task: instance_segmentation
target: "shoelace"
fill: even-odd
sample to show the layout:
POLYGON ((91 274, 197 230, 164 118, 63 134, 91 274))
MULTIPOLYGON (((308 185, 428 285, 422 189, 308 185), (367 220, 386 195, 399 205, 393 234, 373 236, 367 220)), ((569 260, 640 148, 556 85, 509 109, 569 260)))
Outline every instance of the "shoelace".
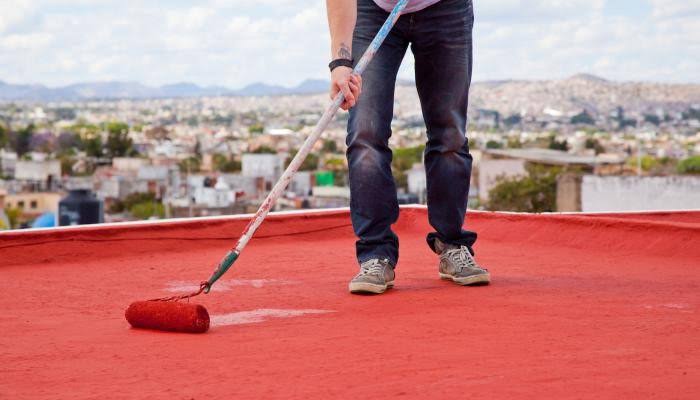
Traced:
POLYGON ((447 257, 454 261, 460 271, 466 268, 478 268, 476 263, 467 246, 461 246, 458 248, 450 249, 446 251, 447 257))
POLYGON ((378 259, 371 259, 362 264, 361 263, 361 268, 360 275, 380 275, 384 272, 384 267, 378 259))

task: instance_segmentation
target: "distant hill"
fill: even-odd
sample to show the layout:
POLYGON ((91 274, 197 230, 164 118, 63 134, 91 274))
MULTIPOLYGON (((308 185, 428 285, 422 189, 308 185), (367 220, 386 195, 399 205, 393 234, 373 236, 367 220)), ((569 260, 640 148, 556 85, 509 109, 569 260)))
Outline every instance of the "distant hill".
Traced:
POLYGON ((565 79, 532 81, 515 80, 480 82, 473 83, 470 93, 470 107, 498 110, 502 115, 515 114, 539 114, 545 108, 555 109, 565 114, 577 113, 584 109, 594 113, 609 112, 620 106, 629 111, 651 111, 658 107, 668 110, 683 110, 692 105, 700 105, 700 84, 677 84, 646 82, 611 81, 591 74, 578 74, 565 79))
MULTIPOLYGON (((519 114, 539 114, 545 109, 552 109, 568 115, 577 113, 584 109, 594 113, 607 113, 619 106, 631 111, 652 111, 657 108, 682 111, 693 105, 700 105, 700 84, 675 84, 644 82, 618 82, 587 74, 578 74, 565 79, 529 81, 519 80, 509 80, 473 82, 470 95, 470 106, 474 109, 498 110, 502 115, 519 114)), ((184 82, 155 87, 148 86, 135 82, 123 81, 79 83, 62 87, 52 88, 41 85, 17 85, 0 82, 0 101, 17 100, 40 101, 106 99, 129 98, 133 99, 201 97, 206 96, 260 96, 303 95, 327 92, 329 85, 327 80, 306 80, 293 87, 256 83, 237 89, 215 86, 202 87, 192 83, 184 82)), ((398 80, 397 97, 404 95, 415 96, 415 83, 409 80, 398 80)))
POLYGON ((322 80, 306 80, 296 86, 291 88, 277 85, 270 85, 263 83, 255 83, 238 90, 232 91, 230 94, 242 96, 270 96, 279 95, 302 94, 306 94, 319 93, 328 90, 329 82, 322 80))
POLYGON ((153 87, 129 81, 87 82, 52 88, 41 85, 34 85, 12 84, 0 81, 0 100, 52 101, 65 100, 107 99, 130 98, 136 99, 153 98, 167 98, 217 96, 265 96, 320 93, 328 90, 329 82, 322 80, 306 80, 294 87, 287 87, 262 83, 254 83, 237 90, 219 86, 210 86, 204 87, 191 83, 185 82, 153 87))

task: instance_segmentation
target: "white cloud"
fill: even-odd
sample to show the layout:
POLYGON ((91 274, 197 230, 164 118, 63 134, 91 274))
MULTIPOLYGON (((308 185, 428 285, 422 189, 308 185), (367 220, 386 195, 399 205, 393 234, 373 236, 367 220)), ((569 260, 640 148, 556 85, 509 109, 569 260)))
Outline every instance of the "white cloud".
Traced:
POLYGON ((530 23, 554 18, 558 20, 567 19, 577 19, 602 10, 605 0, 532 0, 528 1, 514 0, 489 0, 487 1, 474 1, 474 5, 475 17, 481 20, 488 21, 507 21, 519 23, 530 23))
MULTIPOLYGON (((0 79, 15 82, 38 82, 56 85, 80 81, 104 79, 135 80, 150 84, 190 81, 202 84, 220 84, 237 87, 256 81, 291 85, 307 78, 327 78, 329 43, 324 0, 211 0, 179 5, 184 2, 146 2, 131 0, 0 0, 0 4, 11 2, 13 7, 0 6, 0 79)), ((643 80, 700 81, 700 26, 697 22, 698 1, 650 0, 646 12, 606 15, 606 0, 475 0, 475 79, 540 78, 563 77, 579 72, 591 72, 615 79, 643 80)), ((413 60, 409 51, 400 72, 401 78, 413 78, 413 60)))
MULTIPOLYGON (((657 18, 669 18, 680 17, 687 18, 700 16, 700 3, 696 0, 650 0, 652 7, 652 15, 657 18)), ((698 23, 696 19, 695 23, 698 23)))
POLYGON ((32 33, 30 34, 13 34, 0 36, 0 49, 7 51, 19 51, 32 50, 44 48, 52 42, 52 35, 45 33, 32 33))
POLYGON ((166 24, 169 29, 180 30, 193 31, 202 29, 210 18, 215 12, 215 10, 211 8, 199 7, 193 7, 187 9, 168 11, 166 14, 166 24))
POLYGON ((0 34, 7 31, 11 28, 20 23, 33 14, 36 8, 34 2, 30 0, 3 0, 0 3, 0 34))

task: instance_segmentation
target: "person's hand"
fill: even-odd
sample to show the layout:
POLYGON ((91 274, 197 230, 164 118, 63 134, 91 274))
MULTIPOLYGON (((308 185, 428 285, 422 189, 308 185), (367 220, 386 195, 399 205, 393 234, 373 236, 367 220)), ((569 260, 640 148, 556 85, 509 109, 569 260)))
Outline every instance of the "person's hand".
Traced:
POLYGON ((339 66, 334 69, 331 73, 331 83, 330 96, 332 100, 341 91, 344 95, 344 101, 340 106, 343 110, 347 110, 355 105, 361 93, 362 79, 360 76, 352 73, 353 70, 349 67, 339 66))

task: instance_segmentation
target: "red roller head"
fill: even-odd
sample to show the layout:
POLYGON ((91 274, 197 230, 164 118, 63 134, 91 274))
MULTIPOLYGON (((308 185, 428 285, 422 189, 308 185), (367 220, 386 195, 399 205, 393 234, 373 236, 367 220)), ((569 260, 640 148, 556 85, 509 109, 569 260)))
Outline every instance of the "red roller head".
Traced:
POLYGON ((209 315, 205 307, 201 305, 188 303, 169 301, 139 301, 131 304, 126 310, 125 315, 128 322, 135 328, 139 328, 192 333, 203 333, 208 330, 210 323, 209 315))

